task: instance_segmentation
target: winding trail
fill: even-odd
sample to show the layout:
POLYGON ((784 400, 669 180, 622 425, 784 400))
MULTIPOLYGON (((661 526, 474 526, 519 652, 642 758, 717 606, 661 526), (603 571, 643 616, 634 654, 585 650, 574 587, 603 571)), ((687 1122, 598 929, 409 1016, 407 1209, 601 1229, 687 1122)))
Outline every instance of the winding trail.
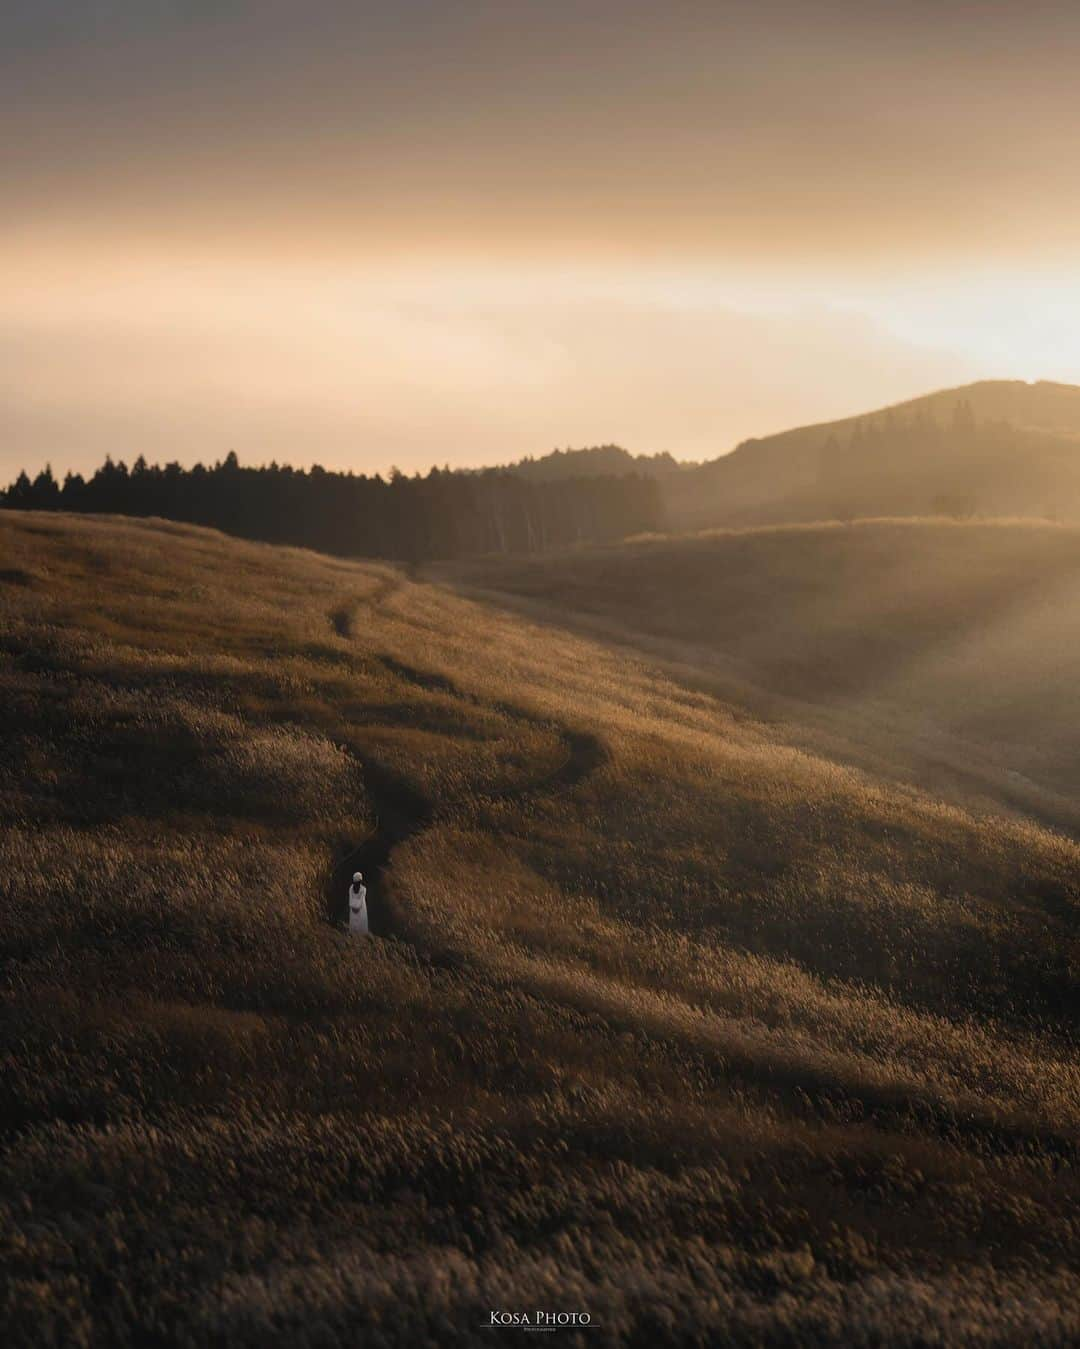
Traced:
MULTIPOLYGON (((331 922, 345 923, 346 894, 353 871, 361 871, 368 891, 369 919, 373 935, 400 937, 404 928, 390 902, 384 877, 395 849, 433 825, 438 805, 399 775, 343 746, 359 767, 377 820, 376 830, 333 864, 327 886, 327 913, 331 922)), ((478 708, 495 711, 534 728, 549 728, 559 735, 566 753, 556 766, 532 778, 477 797, 490 803, 522 802, 570 792, 610 760, 608 748, 599 736, 580 730, 502 700, 487 700, 461 687, 442 673, 421 670, 381 651, 372 654, 392 675, 427 692, 437 691, 478 708)), ((380 609, 404 581, 393 576, 380 583, 370 595, 341 603, 327 615, 336 635, 348 638, 354 636, 354 615, 362 603, 380 609)))
POLYGON ((384 612, 388 601, 404 584, 402 577, 394 575, 383 579, 369 594, 361 596, 352 596, 337 605, 328 612, 327 616, 334 633, 341 638, 350 639, 355 636, 354 622, 357 611, 361 606, 365 606, 377 612, 384 612))
MULTIPOLYGON (((969 1094, 956 1100, 926 1084, 867 1080, 857 1073, 809 1064, 799 1054, 776 1053, 744 1036, 725 1033, 717 1039, 692 1025, 682 1026, 661 1017, 650 1021, 650 1033, 701 1053, 717 1077, 780 1093, 783 1098, 802 1097, 813 1115, 828 1121, 834 1096, 862 1106, 861 1123, 889 1132, 909 1132, 914 1121, 942 1143, 1021 1156, 1036 1144, 1059 1164, 1074 1164, 1079 1151, 1075 1137, 1027 1118, 1023 1110, 1002 1110, 969 1094)), ((385 878, 396 848, 435 825, 438 805, 401 776, 344 745, 360 770, 377 820, 375 831, 333 863, 326 890, 327 914, 333 923, 344 925, 349 876, 360 869, 368 889, 369 916, 373 935, 400 941, 429 969, 460 970, 462 955, 417 945, 403 916, 395 912, 385 878)), ((420 670, 387 653, 374 651, 367 653, 398 678, 426 691, 438 691, 480 709, 495 710, 518 722, 557 733, 566 752, 559 763, 534 776, 473 798, 480 803, 521 803, 566 794, 587 780, 611 759, 608 747, 599 736, 502 700, 486 699, 461 687, 443 673, 420 670)), ((545 975, 532 991, 577 1012, 601 1019, 618 1032, 637 1028, 616 1000, 589 998, 545 975)), ((365 597, 340 607, 328 616, 339 635, 353 636, 352 619, 365 597)), ((367 603, 381 606, 404 582, 392 577, 375 588, 367 603)))

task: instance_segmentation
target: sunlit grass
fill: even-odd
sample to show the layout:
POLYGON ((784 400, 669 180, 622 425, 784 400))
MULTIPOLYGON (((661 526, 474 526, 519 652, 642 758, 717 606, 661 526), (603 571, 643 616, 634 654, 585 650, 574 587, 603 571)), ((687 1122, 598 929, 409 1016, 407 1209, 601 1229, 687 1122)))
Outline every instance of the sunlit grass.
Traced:
POLYGON ((1080 1334, 1074 1180, 1080 1077, 1074 1046, 1080 848, 1031 820, 979 814, 828 758, 783 723, 764 725, 630 650, 522 619, 382 568, 244 543, 182 525, 20 516, 0 518, 0 685, 4 999, 0 1065, 5 1151, 0 1231, 8 1280, 1 1314, 15 1342, 448 1343, 480 1339, 491 1307, 562 1305, 592 1312, 591 1343, 1067 1342, 1080 1334), (377 941, 352 940, 329 921, 333 864, 354 844, 422 805, 426 813, 371 890, 377 941))

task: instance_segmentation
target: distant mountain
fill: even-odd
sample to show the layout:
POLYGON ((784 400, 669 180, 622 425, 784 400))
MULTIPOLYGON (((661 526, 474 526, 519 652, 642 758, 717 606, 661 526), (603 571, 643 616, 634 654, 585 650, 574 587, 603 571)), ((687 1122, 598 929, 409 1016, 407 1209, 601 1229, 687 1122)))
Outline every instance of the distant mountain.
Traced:
POLYGON ((986 381, 935 393, 886 408, 832 422, 796 428, 772 436, 744 441, 730 454, 665 479, 664 490, 670 526, 679 529, 843 518, 857 515, 1010 514, 1080 518, 1080 387, 1047 382, 986 381))
POLYGON ((605 445, 588 448, 556 450, 539 458, 527 457, 508 467, 511 472, 536 481, 546 481, 574 477, 620 476, 634 473, 654 478, 665 478, 697 466, 682 464, 667 453, 634 455, 618 445, 605 445))
POLYGON ((642 475, 659 482, 669 528, 677 530, 871 516, 1012 515, 1080 519, 1080 387, 1050 382, 984 381, 942 391, 839 420, 794 428, 769 436, 744 441, 729 454, 700 464, 681 463, 666 453, 636 455, 617 445, 561 450, 510 465, 504 470, 533 481, 642 475))

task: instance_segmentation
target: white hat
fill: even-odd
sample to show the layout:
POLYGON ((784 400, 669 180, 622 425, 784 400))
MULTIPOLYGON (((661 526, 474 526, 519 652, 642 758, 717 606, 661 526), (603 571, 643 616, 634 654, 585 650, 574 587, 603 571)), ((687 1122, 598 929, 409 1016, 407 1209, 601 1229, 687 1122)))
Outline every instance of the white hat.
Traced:
POLYGON ((362 881, 363 877, 361 872, 358 871, 354 873, 352 878, 354 883, 358 883, 362 881))

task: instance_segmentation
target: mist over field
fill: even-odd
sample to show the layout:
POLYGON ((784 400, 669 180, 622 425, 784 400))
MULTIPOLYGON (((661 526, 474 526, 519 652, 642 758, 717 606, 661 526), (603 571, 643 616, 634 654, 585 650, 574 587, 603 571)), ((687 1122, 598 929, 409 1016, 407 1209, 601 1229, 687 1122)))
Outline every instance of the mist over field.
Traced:
POLYGON ((437 574, 520 612, 641 650, 691 686, 733 700, 805 743, 884 773, 999 811, 1014 808, 1073 831, 1078 825, 1077 689, 1080 684, 1080 528, 1034 519, 988 520, 939 518, 859 520, 651 537, 542 558, 477 560, 443 564, 437 574))

